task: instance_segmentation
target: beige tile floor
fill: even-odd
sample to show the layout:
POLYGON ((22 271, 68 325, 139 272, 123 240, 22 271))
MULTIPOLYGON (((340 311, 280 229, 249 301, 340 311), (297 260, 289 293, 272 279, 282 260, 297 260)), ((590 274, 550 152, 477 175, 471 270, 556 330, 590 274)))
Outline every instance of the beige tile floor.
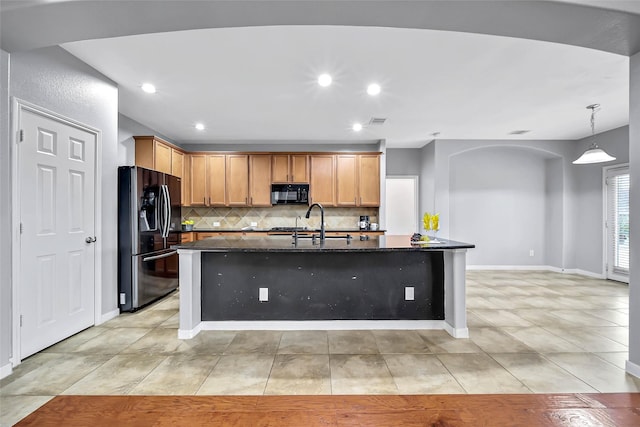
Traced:
POLYGON ((469 271, 467 278, 468 318, 471 339, 455 339, 442 331, 419 330, 329 331, 203 331, 193 340, 178 340, 176 331, 178 324, 178 296, 174 294, 134 314, 125 314, 104 324, 84 331, 23 361, 10 376, 0 381, 0 426, 10 426, 58 394, 143 394, 147 395, 374 394, 621 392, 640 391, 640 380, 624 373, 628 344, 628 287, 621 283, 548 272, 469 271))

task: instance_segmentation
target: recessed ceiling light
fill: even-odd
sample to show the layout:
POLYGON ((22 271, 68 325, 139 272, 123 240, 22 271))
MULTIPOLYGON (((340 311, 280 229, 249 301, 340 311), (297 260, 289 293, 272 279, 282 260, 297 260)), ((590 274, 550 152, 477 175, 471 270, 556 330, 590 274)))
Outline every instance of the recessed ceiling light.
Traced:
POLYGON ((144 91, 151 94, 156 92, 156 89, 154 85, 149 83, 144 83, 141 87, 143 91, 144 91))
POLYGON ((367 93, 372 96, 378 95, 381 91, 381 87, 377 84, 375 83, 371 83, 367 88, 367 93))
POLYGON ((326 87, 331 85, 332 81, 332 77, 328 74, 323 74, 318 77, 318 84, 323 87, 326 87))
POLYGON ((204 130, 205 128, 204 124, 200 123, 196 123, 195 126, 196 129, 199 130, 204 130))
POLYGON ((361 131, 363 127, 361 123, 354 123, 352 126, 352 130, 356 132, 357 132, 361 131))

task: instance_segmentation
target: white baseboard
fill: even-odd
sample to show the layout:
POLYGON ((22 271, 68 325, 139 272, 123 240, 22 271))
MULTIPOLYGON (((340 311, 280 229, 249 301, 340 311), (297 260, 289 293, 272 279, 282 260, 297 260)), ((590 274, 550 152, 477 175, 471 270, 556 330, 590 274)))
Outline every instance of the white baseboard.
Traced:
POLYGON ((445 322, 444 326, 446 326, 444 328, 452 337, 457 338, 469 338, 469 332, 468 328, 453 328, 452 326, 445 322))
POLYGON ((626 367, 626 372, 638 378, 640 378, 640 365, 634 363, 628 360, 626 362, 625 369, 626 367))
POLYGON ((200 322, 196 327, 190 330, 180 329, 178 329, 178 339, 191 339, 195 337, 202 329, 203 331, 203 323, 209 323, 207 322, 200 322))
POLYGON ((6 365, 0 367, 0 379, 2 379, 8 376, 12 373, 12 365, 11 363, 7 363, 6 365))
POLYGON ((104 323, 114 318, 118 317, 120 313, 120 309, 116 309, 109 312, 103 314, 100 319, 100 324, 104 323))
POLYGON ((580 269, 565 269, 558 267, 546 265, 468 265, 466 270, 493 270, 536 271, 548 271, 567 274, 576 274, 594 278, 603 279, 605 278, 603 274, 588 271, 580 269))
POLYGON ((446 323, 442 320, 319 320, 315 321, 203 321, 197 327, 192 330, 179 330, 179 339, 188 339, 194 336, 201 330, 375 330, 396 329, 419 330, 417 329, 440 330, 447 330, 446 323))

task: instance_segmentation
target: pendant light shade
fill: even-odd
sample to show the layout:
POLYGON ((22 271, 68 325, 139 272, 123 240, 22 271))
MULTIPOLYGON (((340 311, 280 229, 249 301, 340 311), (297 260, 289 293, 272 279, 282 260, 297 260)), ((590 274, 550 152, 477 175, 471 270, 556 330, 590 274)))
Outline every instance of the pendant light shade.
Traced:
MULTIPOLYGON (((600 148, 599 148, 595 142, 593 142, 590 148, 585 151, 580 157, 573 162, 573 164, 589 164, 606 162, 611 161, 617 159, 610 155, 600 148)), ((591 121, 592 137, 595 137, 595 113, 596 109, 601 105, 598 104, 594 104, 586 107, 587 109, 591 109, 591 121)))
POLYGON ((591 147, 582 154, 579 158, 574 161, 573 160, 573 164, 585 164, 600 163, 615 160, 616 158, 608 154, 594 143, 591 147))

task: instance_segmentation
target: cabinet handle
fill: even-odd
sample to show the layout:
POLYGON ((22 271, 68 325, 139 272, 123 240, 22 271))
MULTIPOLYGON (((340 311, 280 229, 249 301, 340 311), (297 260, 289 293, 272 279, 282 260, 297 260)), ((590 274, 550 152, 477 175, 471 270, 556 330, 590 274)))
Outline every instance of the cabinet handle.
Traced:
POLYGON ((209 196, 209 205, 211 205, 211 199, 209 196))
POLYGON ((206 201, 206 197, 203 197, 203 203, 206 207, 207 204, 206 201))
POLYGON ((289 181, 289 174, 286 175, 286 180, 289 181))

